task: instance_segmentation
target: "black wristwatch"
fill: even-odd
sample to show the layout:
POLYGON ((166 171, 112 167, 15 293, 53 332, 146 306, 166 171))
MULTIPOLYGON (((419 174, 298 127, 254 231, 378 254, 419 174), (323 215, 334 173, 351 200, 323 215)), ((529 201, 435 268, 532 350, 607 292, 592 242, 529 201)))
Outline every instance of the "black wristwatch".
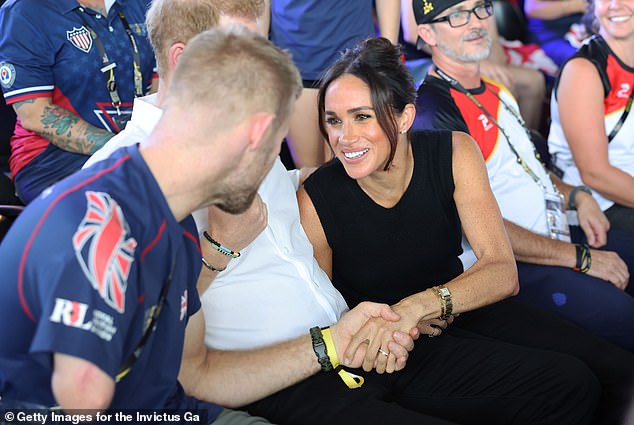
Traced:
POLYGON ((592 192, 590 188, 584 185, 580 185, 573 188, 570 193, 569 196, 568 209, 571 210, 576 210, 577 207, 576 202, 576 196, 579 191, 582 191, 587 193, 591 196, 592 196, 592 192))
POLYGON ((333 366, 328 356, 327 351, 326 345, 323 339, 322 333, 320 327, 314 327, 310 328, 310 332, 312 343, 313 349, 317 357, 317 359, 321 367, 321 371, 326 372, 333 370, 333 366))

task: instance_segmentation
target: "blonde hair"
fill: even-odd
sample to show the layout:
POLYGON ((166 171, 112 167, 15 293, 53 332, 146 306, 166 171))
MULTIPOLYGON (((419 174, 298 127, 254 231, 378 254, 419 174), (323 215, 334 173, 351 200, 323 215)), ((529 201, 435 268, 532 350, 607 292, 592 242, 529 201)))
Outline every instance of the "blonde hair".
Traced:
POLYGON ((264 0, 216 0, 215 3, 218 14, 234 17, 244 18, 250 20, 255 20, 261 18, 265 10, 265 4, 264 0))
POLYGON ((153 0, 146 17, 146 24, 149 38, 156 57, 159 76, 168 69, 168 53, 171 46, 176 42, 188 43, 191 38, 205 31, 218 25, 219 19, 215 0, 153 0))
POLYGON ((271 128, 274 132, 290 114, 292 106, 302 90, 301 78, 288 53, 278 48, 264 38, 240 26, 236 26, 228 29, 214 29, 206 31, 193 38, 183 52, 175 70, 166 97, 164 107, 167 111, 171 107, 188 108, 203 104, 209 111, 210 117, 217 115, 221 119, 216 121, 218 125, 227 128, 237 124, 249 116, 259 112, 267 112, 275 114, 275 120, 271 128))

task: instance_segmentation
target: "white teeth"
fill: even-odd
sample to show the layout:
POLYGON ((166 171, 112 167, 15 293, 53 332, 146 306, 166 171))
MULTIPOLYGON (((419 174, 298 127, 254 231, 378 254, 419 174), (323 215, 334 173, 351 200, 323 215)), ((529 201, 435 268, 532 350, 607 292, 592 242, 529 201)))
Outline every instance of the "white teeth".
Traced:
POLYGON ((624 16, 612 17, 611 16, 610 21, 615 22, 622 22, 626 21, 631 18, 631 15, 627 15, 629 16, 624 16))
POLYGON ((360 157, 369 151, 369 149, 363 149, 365 150, 354 152, 344 152, 344 156, 349 159, 355 159, 360 157))

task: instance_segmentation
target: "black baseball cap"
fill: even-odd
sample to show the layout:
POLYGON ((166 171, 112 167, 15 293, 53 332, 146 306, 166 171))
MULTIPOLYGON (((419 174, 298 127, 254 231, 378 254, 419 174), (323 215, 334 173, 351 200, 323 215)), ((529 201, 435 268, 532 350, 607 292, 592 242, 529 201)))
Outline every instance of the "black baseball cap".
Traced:
POLYGON ((424 24, 429 23, 445 10, 452 7, 457 4, 458 4, 466 0, 412 0, 413 8, 417 24, 424 24))

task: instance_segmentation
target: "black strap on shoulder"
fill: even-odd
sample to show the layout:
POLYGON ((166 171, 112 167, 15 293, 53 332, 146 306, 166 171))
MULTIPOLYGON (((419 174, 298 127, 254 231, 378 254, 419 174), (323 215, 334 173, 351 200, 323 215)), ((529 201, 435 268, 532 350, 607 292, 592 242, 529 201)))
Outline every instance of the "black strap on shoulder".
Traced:
POLYGON ((118 382, 129 373, 133 366, 141 355, 142 352, 151 335, 154 331, 157 325, 157 321, 164 305, 170 288, 176 264, 176 254, 172 261, 172 262, 169 274, 162 288, 157 305, 153 306, 151 310, 150 316, 147 320, 144 333, 136 347, 128 357, 121 365, 115 379, 116 382, 118 382))
MULTIPOLYGON (((101 71, 105 77, 107 89, 111 98, 111 102, 120 116, 121 99, 118 91, 118 87, 115 78, 114 68, 116 67, 116 63, 110 61, 103 43, 97 33, 89 24, 83 14, 83 8, 78 8, 74 10, 78 15, 91 36, 99 53, 102 63, 101 71)), ((118 9, 117 14, 124 27, 132 48, 133 54, 133 71, 134 79, 135 97, 143 96, 143 80, 141 71, 140 56, 137 44, 134 35, 126 18, 122 11, 118 9)))

